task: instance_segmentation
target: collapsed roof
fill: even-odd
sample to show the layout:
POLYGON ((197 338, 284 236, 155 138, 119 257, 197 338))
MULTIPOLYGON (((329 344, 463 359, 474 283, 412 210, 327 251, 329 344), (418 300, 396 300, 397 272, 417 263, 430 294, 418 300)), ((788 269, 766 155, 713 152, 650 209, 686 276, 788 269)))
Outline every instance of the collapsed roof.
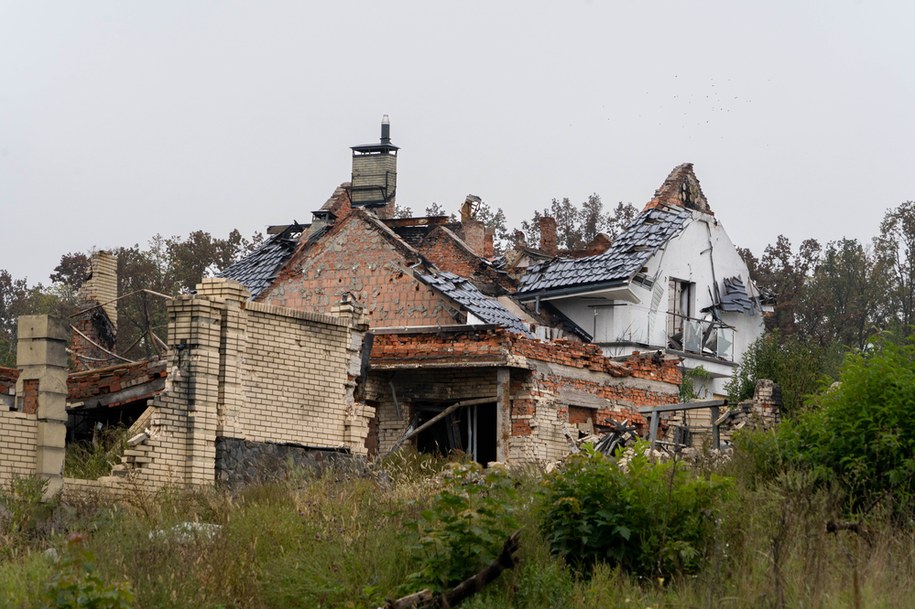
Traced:
POLYGON ((540 295, 574 294, 627 284, 636 277, 650 257, 663 245, 683 229, 692 216, 690 212, 682 207, 665 206, 645 209, 613 243, 607 251, 599 255, 576 259, 558 259, 531 267, 521 279, 518 291, 520 297, 530 299, 540 295))

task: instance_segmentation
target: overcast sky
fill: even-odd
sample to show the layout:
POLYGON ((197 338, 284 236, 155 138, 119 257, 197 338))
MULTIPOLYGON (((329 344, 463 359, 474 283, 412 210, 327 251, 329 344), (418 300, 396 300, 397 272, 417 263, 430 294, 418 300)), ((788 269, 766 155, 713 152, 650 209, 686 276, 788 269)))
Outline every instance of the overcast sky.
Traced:
POLYGON ((469 192, 504 210, 514 225, 558 196, 579 202, 595 191, 609 205, 621 200, 643 206, 674 165, 692 161, 710 204, 734 241, 759 252, 781 232, 793 240, 874 237, 884 211, 915 197, 915 2, 734 2, 565 1, 481 2, 281 2, 111 1, 49 2, 0 0, 0 269, 44 283, 63 252, 145 243, 152 234, 183 235, 200 228, 222 237, 234 227, 246 234, 295 219, 304 222, 350 174, 350 146, 377 141, 381 115, 390 114, 393 142, 400 147, 397 201, 419 212, 434 201, 454 212, 469 192))

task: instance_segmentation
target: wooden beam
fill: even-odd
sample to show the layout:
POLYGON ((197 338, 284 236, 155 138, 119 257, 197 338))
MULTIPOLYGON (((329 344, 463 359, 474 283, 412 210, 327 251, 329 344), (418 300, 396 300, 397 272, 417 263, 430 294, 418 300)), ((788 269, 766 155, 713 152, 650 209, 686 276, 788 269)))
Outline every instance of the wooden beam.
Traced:
POLYGON ((482 398, 460 401, 446 408, 431 419, 411 431, 405 433, 385 455, 392 453, 405 442, 419 433, 427 429, 457 410, 462 407, 493 403, 497 401, 497 396, 482 398))

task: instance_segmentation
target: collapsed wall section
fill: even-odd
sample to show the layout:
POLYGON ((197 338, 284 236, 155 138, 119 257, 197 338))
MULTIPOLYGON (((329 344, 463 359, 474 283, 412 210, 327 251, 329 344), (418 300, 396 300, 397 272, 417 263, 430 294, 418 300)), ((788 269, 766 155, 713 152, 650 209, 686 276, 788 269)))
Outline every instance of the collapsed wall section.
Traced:
POLYGON ((639 407, 678 403, 680 378, 679 358, 655 354, 634 356, 622 363, 606 358, 598 346, 567 341, 538 341, 490 326, 470 328, 464 326, 427 331, 375 332, 372 353, 372 370, 366 396, 377 403, 377 438, 381 455, 392 448, 415 420, 414 405, 424 400, 452 403, 468 399, 491 397, 497 409, 496 423, 499 460, 514 462, 547 462, 559 460, 574 450, 581 435, 606 432, 618 423, 644 428, 646 420, 636 411, 639 407))

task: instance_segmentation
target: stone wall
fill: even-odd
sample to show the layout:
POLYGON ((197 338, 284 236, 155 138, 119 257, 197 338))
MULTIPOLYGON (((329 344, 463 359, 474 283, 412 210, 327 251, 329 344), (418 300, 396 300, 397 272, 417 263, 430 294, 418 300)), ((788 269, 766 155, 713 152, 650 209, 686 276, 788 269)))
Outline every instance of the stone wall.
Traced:
POLYGON ((346 452, 327 449, 319 449, 288 443, 257 442, 226 437, 219 437, 216 443, 216 480, 219 485, 230 490, 236 490, 247 486, 274 482, 305 474, 320 474, 330 470, 362 471, 365 467, 365 461, 346 452))

